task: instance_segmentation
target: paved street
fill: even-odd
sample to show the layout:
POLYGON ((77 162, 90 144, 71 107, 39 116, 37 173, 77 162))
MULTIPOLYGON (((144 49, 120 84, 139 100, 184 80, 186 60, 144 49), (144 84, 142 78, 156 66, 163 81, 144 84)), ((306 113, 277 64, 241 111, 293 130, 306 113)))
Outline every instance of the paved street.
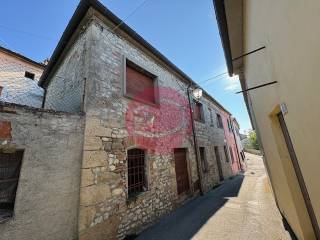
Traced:
POLYGON ((246 173, 226 182, 222 185, 204 196, 196 198, 163 219, 154 226, 144 232, 139 236, 138 240, 171 240, 182 240, 186 239, 203 240, 213 239, 217 240, 222 239, 239 239, 243 240, 256 239, 263 240, 261 239, 280 240, 291 239, 288 232, 284 229, 283 225, 282 218, 277 209, 266 176, 262 159, 256 155, 246 154, 247 159, 248 169, 246 173))

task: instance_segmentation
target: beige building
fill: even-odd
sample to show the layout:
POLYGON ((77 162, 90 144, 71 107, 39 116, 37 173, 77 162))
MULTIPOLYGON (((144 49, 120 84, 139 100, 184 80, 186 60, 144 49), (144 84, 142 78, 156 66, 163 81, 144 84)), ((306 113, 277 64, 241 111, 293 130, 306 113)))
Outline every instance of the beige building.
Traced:
POLYGON ((254 127, 258 133, 263 150, 265 162, 279 209, 299 239, 319 239, 320 205, 320 193, 319 189, 320 177, 319 173, 320 163, 318 159, 320 154, 319 125, 320 110, 319 105, 319 96, 320 84, 317 78, 320 59, 319 43, 320 39, 320 29, 318 25, 320 18, 320 1, 299 1, 283 0, 279 1, 255 0, 215 0, 214 4, 221 37, 230 76, 234 74, 239 75, 244 95, 254 127))
POLYGON ((0 46, 0 101, 7 102, 24 105, 35 107, 41 107, 43 99, 44 92, 42 88, 38 86, 38 81, 46 65, 36 62, 18 53, 12 51, 6 48, 0 46))

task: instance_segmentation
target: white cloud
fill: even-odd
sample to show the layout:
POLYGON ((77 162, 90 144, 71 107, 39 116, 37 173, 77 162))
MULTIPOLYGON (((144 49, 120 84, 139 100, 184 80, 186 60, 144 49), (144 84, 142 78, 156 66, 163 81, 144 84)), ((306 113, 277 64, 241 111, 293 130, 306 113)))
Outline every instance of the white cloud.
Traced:
POLYGON ((238 76, 234 76, 232 77, 227 77, 226 80, 226 87, 224 89, 227 91, 233 91, 237 90, 241 88, 240 83, 238 76))

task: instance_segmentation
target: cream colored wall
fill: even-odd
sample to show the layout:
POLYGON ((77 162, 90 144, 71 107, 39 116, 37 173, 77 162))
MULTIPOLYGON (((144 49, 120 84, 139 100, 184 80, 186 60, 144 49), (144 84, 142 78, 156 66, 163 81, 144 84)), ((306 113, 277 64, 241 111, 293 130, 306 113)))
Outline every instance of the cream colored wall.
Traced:
POLYGON ((244 53, 266 45, 265 50, 252 54, 244 60, 244 72, 248 87, 252 87, 261 84, 278 80, 277 84, 250 91, 250 97, 260 133, 268 165, 270 169, 270 175, 279 206, 300 239, 312 239, 312 230, 301 193, 298 186, 289 157, 286 151, 277 120, 270 115, 280 103, 286 103, 288 110, 285 119, 311 200, 318 222, 320 222, 320 193, 319 189, 320 177, 319 171, 320 167, 320 129, 318 125, 320 117, 320 109, 319 105, 320 99, 320 82, 317 78, 320 61, 319 45, 320 41, 320 29, 318 25, 320 21, 320 1, 310 1, 284 0, 276 1, 271 4, 270 0, 244 0, 244 53))

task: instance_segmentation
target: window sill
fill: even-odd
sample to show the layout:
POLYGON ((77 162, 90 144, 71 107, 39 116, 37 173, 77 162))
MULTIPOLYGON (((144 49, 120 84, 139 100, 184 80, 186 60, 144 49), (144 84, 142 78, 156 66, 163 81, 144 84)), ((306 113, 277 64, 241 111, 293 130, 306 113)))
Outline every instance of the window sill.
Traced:
POLYGON ((13 217, 13 212, 10 210, 6 210, 0 209, 0 224, 2 224, 12 219, 13 217))
POLYGON ((137 98, 133 96, 128 94, 124 94, 123 96, 128 99, 142 103, 156 108, 160 108, 160 103, 156 102, 156 103, 143 100, 144 99, 137 98))
POLYGON ((204 125, 205 121, 204 120, 194 119, 196 122, 203 123, 204 125))
POLYGON ((143 197, 151 191, 149 190, 148 190, 141 192, 136 194, 136 195, 128 197, 126 201, 127 205, 129 205, 136 202, 137 201, 143 197))

